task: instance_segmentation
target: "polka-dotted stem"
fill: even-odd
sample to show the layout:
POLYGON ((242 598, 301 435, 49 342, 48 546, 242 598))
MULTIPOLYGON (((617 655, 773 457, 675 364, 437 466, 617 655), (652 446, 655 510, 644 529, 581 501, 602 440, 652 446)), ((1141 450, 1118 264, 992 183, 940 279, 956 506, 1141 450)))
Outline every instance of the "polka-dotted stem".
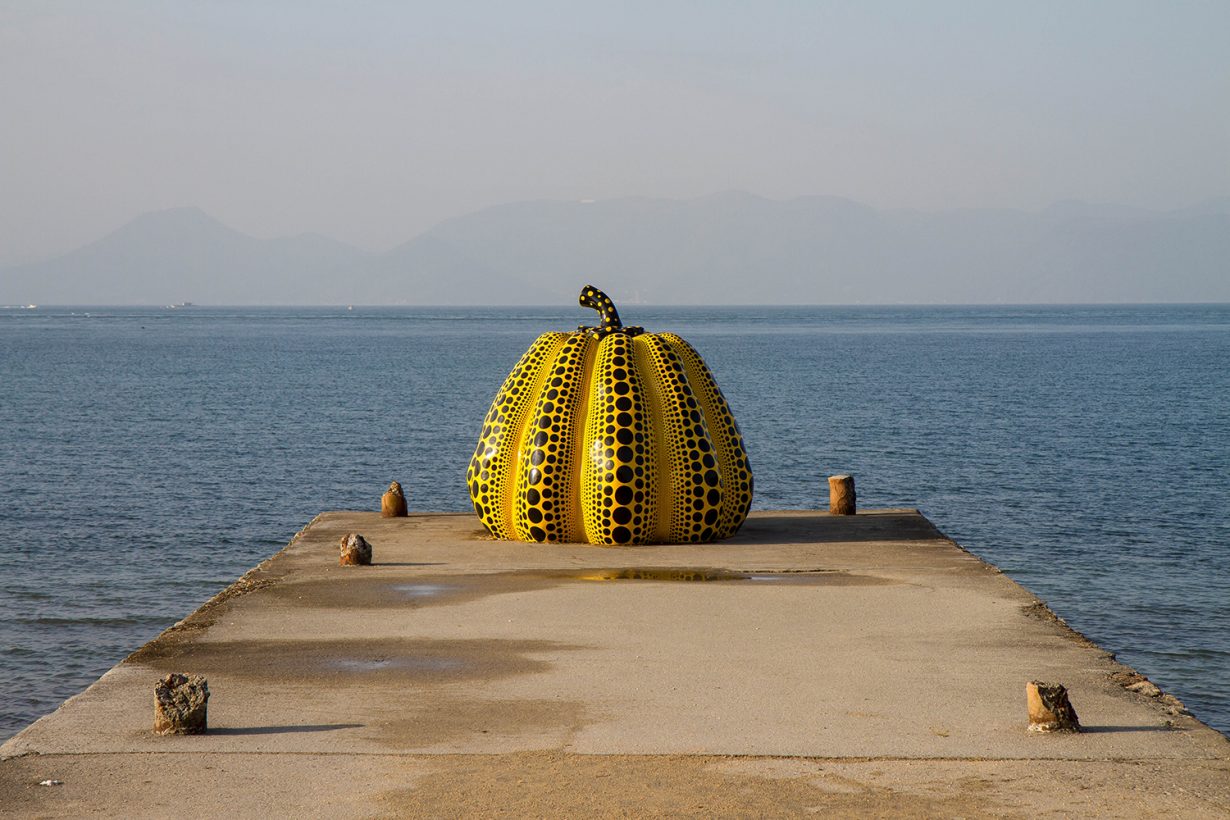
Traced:
POLYGON ((618 313, 611 299, 601 290, 591 285, 587 285, 582 289, 579 299, 580 305, 598 311, 602 319, 598 328, 590 328, 583 326, 579 329, 583 331, 593 331, 600 339, 611 333, 621 333, 631 336, 636 336, 643 332, 643 328, 635 326, 623 326, 618 313))
POLYGON ((622 329, 622 323, 612 300, 601 290, 591 285, 587 285, 582 288, 579 299, 579 305, 599 311, 601 322, 597 329, 602 336, 622 329))

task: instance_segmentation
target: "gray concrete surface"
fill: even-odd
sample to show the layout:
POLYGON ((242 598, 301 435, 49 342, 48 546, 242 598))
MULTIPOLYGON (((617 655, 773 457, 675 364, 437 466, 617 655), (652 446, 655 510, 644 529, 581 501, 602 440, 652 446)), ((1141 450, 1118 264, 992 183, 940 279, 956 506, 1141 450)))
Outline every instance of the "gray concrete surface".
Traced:
POLYGON ((98 682, 0 747, 0 809, 21 816, 259 816, 529 815, 594 814, 605 816, 767 814, 1024 816, 1117 814, 1121 816, 1230 816, 1230 741, 1186 714, 1179 702, 1128 690, 1140 678, 1058 621, 1028 592, 951 542, 914 510, 889 510, 838 518, 811 511, 755 513, 736 538, 719 544, 612 548, 515 544, 490 540, 469 514, 383 519, 376 513, 323 513, 283 551, 103 676, 98 682), (204 674, 210 682, 209 735, 159 738, 151 733, 153 682, 169 670, 204 674), (1065 683, 1087 732, 1070 737, 1026 733, 1024 684, 1033 678, 1065 683), (372 567, 337 567, 338 540, 347 532, 361 532, 375 548, 372 567))

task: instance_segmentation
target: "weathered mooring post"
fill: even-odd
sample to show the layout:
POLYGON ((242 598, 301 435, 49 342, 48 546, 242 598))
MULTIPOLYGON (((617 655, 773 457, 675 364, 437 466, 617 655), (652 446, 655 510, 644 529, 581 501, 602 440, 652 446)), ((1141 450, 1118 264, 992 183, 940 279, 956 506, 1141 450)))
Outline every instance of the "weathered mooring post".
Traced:
POLYGON ((856 498, 855 485, 853 476, 842 474, 828 477, 829 491, 829 513, 835 515, 856 515, 856 498))
POLYGON ((399 482, 393 481, 389 486, 388 490, 383 494, 381 502, 381 511, 382 517, 406 517, 408 513, 407 502, 402 487, 399 482))
POLYGON ((1061 684, 1044 683, 1037 681, 1029 681, 1026 686, 1026 692, 1029 717, 1029 732, 1079 732, 1081 728, 1077 714, 1069 700, 1066 688, 1061 684))
POLYGON ((210 695, 206 679, 199 675, 172 673, 159 680, 155 687, 154 712, 154 732, 159 735, 181 735, 204 734, 207 730, 207 703, 210 695))
POLYGON ((342 537, 340 544, 339 566, 356 565, 370 565, 372 561, 372 547, 361 534, 351 533, 342 537))

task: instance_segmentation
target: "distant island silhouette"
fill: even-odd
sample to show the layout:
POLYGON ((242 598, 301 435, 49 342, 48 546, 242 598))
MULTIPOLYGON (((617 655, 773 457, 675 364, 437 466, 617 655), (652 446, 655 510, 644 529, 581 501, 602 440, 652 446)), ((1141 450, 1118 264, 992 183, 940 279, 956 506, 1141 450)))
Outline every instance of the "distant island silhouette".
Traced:
POLYGON ((229 227, 194 206, 145 214, 101 239, 54 259, 0 270, 0 303, 13 304, 299 304, 554 304, 573 300, 580 280, 609 281, 615 294, 649 304, 856 304, 1179 302, 1230 302, 1230 196, 1169 212, 1068 201, 1037 212, 995 209, 937 211, 879 210, 847 199, 819 196, 774 201, 738 191, 685 200, 642 198, 510 203, 451 219, 384 253, 368 252, 318 234, 260 240, 229 227))

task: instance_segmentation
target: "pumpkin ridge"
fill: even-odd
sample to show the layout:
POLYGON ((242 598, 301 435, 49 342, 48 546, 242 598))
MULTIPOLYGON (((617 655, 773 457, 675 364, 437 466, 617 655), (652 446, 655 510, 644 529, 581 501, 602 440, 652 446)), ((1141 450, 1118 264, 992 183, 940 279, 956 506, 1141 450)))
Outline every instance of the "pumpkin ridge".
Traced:
POLYGON ((521 464, 520 455, 523 450, 526 431, 534 417, 533 413, 536 397, 541 393, 543 385, 550 377, 551 370, 560 353, 567 341, 568 334, 560 332, 553 337, 549 348, 534 373, 534 378, 523 387, 525 403, 515 425, 515 432, 507 441, 517 444, 507 455, 510 466, 503 485, 504 499, 501 507, 511 537, 524 539, 517 530, 517 490, 521 473, 521 464))
POLYGON ((670 465, 669 506, 671 513, 669 540, 676 543, 713 540, 721 504, 723 490, 714 448, 701 407, 690 385, 682 359, 664 339, 655 334, 645 334, 635 338, 643 339, 661 385, 662 403, 662 438, 670 465))
POLYGON ((573 453, 568 463, 571 472, 568 499, 568 519, 570 526, 566 540, 570 542, 586 541, 585 520, 583 508, 585 487, 583 481, 584 465, 586 454, 584 444, 589 428, 588 420, 592 401, 592 377, 601 342, 597 342, 586 332, 586 341, 578 387, 577 404, 567 436, 581 448, 579 453, 573 453))
POLYGON ((696 350, 685 340, 676 334, 667 332, 659 335, 677 352, 683 362, 695 394, 701 405, 716 453, 722 480, 723 496, 716 529, 716 538, 723 539, 731 536, 737 531, 746 517, 752 498, 752 474, 741 434, 732 412, 710 369, 696 350))
POLYGON ((603 337, 599 343, 591 383, 592 400, 586 424, 582 460, 582 492, 580 497, 584 521, 586 539, 589 543, 608 545, 649 542, 654 534, 656 504, 650 501, 654 470, 653 440, 650 429, 651 415, 642 379, 638 371, 632 337, 614 332, 603 337))
POLYGON ((594 522, 594 510, 601 502, 596 498, 601 492, 603 458, 600 450, 602 443, 598 435, 602 425, 606 396, 603 386, 604 359, 609 358, 603 339, 599 341, 594 370, 594 379, 590 389, 591 395, 583 431, 580 458, 581 475, 579 484, 580 490, 580 504, 586 540, 592 544, 605 544, 600 522, 594 522))
POLYGON ((514 367, 493 401, 467 474, 472 500, 481 521, 489 532, 497 538, 515 538, 513 502, 517 479, 517 453, 521 442, 528 412, 544 378, 544 373, 555 358, 567 335, 559 332, 547 332, 539 336, 514 367))
POLYGON ((649 535, 653 543, 669 543, 672 523, 673 471, 671 455, 663 422, 666 401, 663 394, 664 388, 651 348, 652 334, 644 334, 631 339, 637 369, 645 388, 646 403, 648 407, 647 426, 651 460, 657 465, 659 472, 656 481, 649 491, 653 493, 652 505, 657 511, 657 518, 649 535))
POLYGON ((569 333, 552 364, 545 372, 545 378, 521 438, 520 457, 515 496, 514 523, 519 539, 529 541, 567 541, 573 532, 570 519, 572 464, 573 453, 577 446, 571 435, 580 393, 585 389, 580 377, 587 349, 593 343, 589 333, 569 333))

